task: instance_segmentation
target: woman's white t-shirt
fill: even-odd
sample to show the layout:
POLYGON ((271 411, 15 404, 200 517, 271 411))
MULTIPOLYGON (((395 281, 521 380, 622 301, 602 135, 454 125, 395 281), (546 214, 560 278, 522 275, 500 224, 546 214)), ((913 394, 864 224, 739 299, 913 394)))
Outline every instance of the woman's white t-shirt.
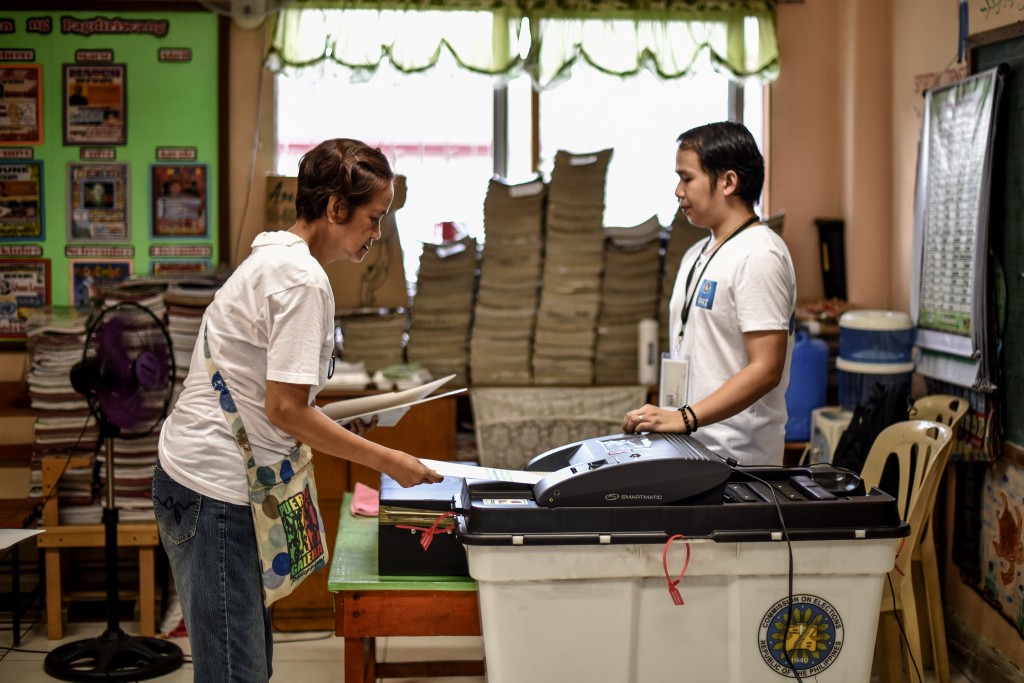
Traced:
MULTIPOLYGON (((310 385, 310 404, 326 382, 327 367, 333 348, 334 322, 334 298, 327 274, 312 256, 305 241, 288 231, 260 233, 252 243, 253 251, 222 286, 202 317, 213 361, 223 375, 244 424, 257 464, 274 464, 295 447, 295 439, 268 422, 264 406, 267 380, 310 385)), ((217 392, 212 388, 202 348, 202 329, 182 392, 160 432, 159 451, 161 465, 175 481, 206 496, 226 502, 248 504, 246 469, 219 405, 217 392)))
POLYGON ((693 404, 712 393, 749 363, 742 334, 755 331, 787 330, 789 334, 785 369, 780 384, 741 413, 713 425, 701 426, 693 436, 722 456, 733 457, 742 464, 782 464, 787 416, 785 394, 788 386, 795 320, 796 293, 795 274, 788 248, 776 233, 763 224, 754 224, 723 243, 711 259, 696 264, 689 292, 685 291, 687 278, 707 242, 702 240, 688 250, 682 260, 670 303, 669 340, 671 358, 685 358, 689 364, 689 384, 687 402, 693 404), (692 291, 693 297, 684 331, 681 316, 692 291))

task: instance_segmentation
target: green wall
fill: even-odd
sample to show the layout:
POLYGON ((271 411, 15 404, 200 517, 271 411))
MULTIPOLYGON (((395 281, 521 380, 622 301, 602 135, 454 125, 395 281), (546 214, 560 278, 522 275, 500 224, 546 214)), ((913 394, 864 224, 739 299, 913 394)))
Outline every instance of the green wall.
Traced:
MULTIPOLYGON (((218 261, 218 63, 218 17, 211 13, 169 11, 165 13, 117 11, 79 12, 6 12, 0 7, 0 26, 4 20, 14 21, 14 33, 0 33, 0 50, 35 50, 35 63, 42 66, 43 143, 33 146, 33 160, 42 162, 44 218, 43 257, 51 262, 51 301, 54 306, 70 306, 69 260, 65 255, 68 232, 68 162, 92 163, 80 156, 81 147, 63 145, 63 65, 75 63, 77 50, 112 50, 114 64, 126 64, 126 145, 100 145, 116 152, 115 162, 129 164, 129 240, 116 242, 74 243, 83 246, 134 246, 134 274, 143 275, 151 273, 150 245, 201 245, 210 249, 210 256, 160 259, 183 262, 208 261, 214 266, 218 261), (207 171, 206 236, 152 238, 152 164, 205 164, 207 171), (168 23, 166 35, 96 33, 87 36, 62 32, 61 17, 88 19, 164 20, 168 23), (196 148, 195 161, 156 160, 157 147, 196 148), (157 60, 160 48, 186 48, 192 51, 190 62, 162 62, 157 60), (53 30, 47 35, 28 31, 28 18, 51 17, 53 30)), ((0 238, 0 247, 15 244, 39 244, 39 240, 14 240, 0 238)), ((1 149, 11 149, 17 146, 0 142, 1 149)), ((9 159, 0 159, 0 163, 16 163, 9 159)), ((0 61, 0 66, 18 63, 0 61)))

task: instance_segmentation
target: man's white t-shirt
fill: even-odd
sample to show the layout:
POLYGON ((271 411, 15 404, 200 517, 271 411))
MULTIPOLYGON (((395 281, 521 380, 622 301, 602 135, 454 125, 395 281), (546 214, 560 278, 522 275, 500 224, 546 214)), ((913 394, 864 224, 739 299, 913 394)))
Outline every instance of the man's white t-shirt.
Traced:
MULTIPOLYGON (((260 233, 252 243, 253 251, 222 286, 202 317, 213 360, 224 378, 244 424, 257 464, 274 464, 296 447, 295 439, 268 422, 264 406, 267 380, 310 385, 310 404, 326 382, 327 367, 333 348, 335 299, 325 270, 311 255, 305 240, 287 231, 260 233)), ((159 445, 160 464, 175 481, 203 495, 225 502, 248 504, 246 471, 236 444, 219 405, 219 395, 212 387, 203 352, 202 329, 182 392, 161 430, 159 445)))
POLYGON ((707 242, 702 240, 688 250, 682 260, 670 303, 669 340, 671 358, 686 359, 689 364, 689 384, 687 402, 692 405, 712 393, 749 363, 742 334, 755 331, 788 330, 788 343, 785 369, 780 384, 746 410, 716 424, 700 426, 694 437, 722 456, 733 457, 742 464, 782 464, 787 416, 785 394, 788 386, 795 320, 796 293, 795 274, 788 248, 776 233, 763 224, 754 224, 723 243, 708 262, 706 255, 695 267, 688 292, 686 280, 707 242), (682 314, 692 291, 693 299, 683 335, 682 314))

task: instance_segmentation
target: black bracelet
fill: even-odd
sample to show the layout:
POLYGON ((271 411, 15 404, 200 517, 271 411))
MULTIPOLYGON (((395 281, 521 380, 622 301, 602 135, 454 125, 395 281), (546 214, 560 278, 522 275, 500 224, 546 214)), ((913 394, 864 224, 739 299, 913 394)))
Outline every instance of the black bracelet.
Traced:
POLYGON ((699 422, 694 410, 688 403, 683 407, 688 410, 693 419, 693 428, 692 432, 696 432, 699 427, 699 422))
POLYGON ((683 433, 688 434, 692 433, 690 423, 685 408, 678 408, 683 418, 686 431, 683 433))

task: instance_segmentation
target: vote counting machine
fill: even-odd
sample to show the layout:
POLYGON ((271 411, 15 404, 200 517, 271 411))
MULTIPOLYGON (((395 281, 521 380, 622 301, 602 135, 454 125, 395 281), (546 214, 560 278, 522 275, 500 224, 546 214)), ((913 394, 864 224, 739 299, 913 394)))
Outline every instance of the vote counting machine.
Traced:
POLYGON ((571 443, 533 457, 524 470, 545 473, 536 484, 450 477, 440 484, 403 489, 387 476, 382 477, 378 565, 382 575, 466 575, 465 546, 494 545, 661 543, 675 534, 721 542, 778 541, 785 535, 791 540, 822 540, 900 537, 910 532, 901 518, 894 498, 876 488, 868 492, 858 474, 828 465, 793 467, 737 467, 707 449, 695 438, 677 434, 646 433, 613 435, 571 443), (432 533, 430 551, 424 552, 418 532, 432 533))

